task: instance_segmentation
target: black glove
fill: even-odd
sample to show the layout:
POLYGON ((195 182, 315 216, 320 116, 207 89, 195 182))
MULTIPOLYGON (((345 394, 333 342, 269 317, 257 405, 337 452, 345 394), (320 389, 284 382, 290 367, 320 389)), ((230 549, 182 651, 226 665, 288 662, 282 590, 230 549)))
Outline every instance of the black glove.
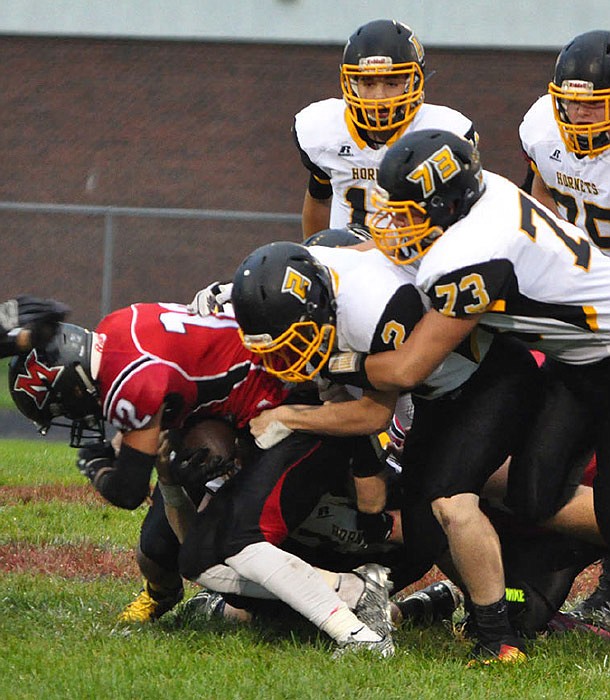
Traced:
POLYGON ((195 449, 184 449, 179 451, 174 455, 169 464, 169 471, 173 482, 187 488, 200 489, 204 487, 207 482, 215 478, 226 474, 235 469, 235 462, 231 459, 225 459, 218 455, 210 456, 210 450, 206 447, 195 449))
POLYGON ((102 442, 84 444, 79 450, 77 464, 78 470, 93 483, 98 472, 103 468, 114 467, 115 453, 113 446, 107 441, 102 442))
POLYGON ((375 544, 387 541, 392 531, 394 520, 393 516, 385 511, 379 513, 373 514, 357 512, 357 528, 362 531, 364 544, 375 544))
POLYGON ((62 321, 70 311, 69 307, 52 299, 42 299, 27 295, 22 295, 0 304, 0 332, 7 333, 17 328, 30 329, 32 336, 31 341, 32 347, 39 347, 47 343, 52 338, 56 331, 58 322, 62 321))

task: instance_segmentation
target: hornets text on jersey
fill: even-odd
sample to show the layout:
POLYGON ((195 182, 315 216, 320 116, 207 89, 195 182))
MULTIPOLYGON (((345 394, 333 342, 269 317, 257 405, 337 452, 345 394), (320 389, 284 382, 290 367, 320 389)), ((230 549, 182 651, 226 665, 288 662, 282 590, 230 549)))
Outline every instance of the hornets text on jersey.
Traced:
POLYGON ((440 128, 451 131, 472 140, 476 139, 472 122, 462 114, 448 107, 428 104, 423 104, 410 124, 405 128, 400 129, 383 145, 376 149, 368 145, 352 122, 342 99, 332 98, 313 103, 301 110, 295 117, 294 132, 303 163, 332 197, 330 228, 341 228, 350 223, 367 225, 371 212, 370 195, 376 181, 378 167, 389 146, 405 133, 419 129, 440 128))
POLYGON ((587 233, 588 237, 608 255, 610 255, 610 149, 593 157, 580 157, 566 149, 553 115, 552 99, 551 95, 545 95, 536 101, 526 114, 520 126, 519 132, 523 148, 541 178, 549 189, 561 215, 587 233))

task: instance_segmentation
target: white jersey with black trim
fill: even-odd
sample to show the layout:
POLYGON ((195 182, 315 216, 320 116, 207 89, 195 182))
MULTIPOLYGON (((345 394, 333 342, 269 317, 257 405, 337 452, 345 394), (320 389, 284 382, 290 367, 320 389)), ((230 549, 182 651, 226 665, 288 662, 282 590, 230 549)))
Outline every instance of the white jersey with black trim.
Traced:
POLYGON ((557 360, 572 364, 584 364, 598 361, 610 356, 610 259, 590 243, 579 228, 559 218, 508 180, 494 173, 485 172, 486 191, 465 217, 450 227, 436 241, 421 261, 417 275, 417 285, 430 296, 434 308, 445 315, 462 317, 485 312, 480 323, 485 327, 512 332, 534 348, 557 360))
MULTIPOLYGON (((375 249, 363 252, 342 248, 332 248, 313 246, 307 250, 321 263, 332 271, 336 287, 337 317, 337 344, 339 350, 371 353, 395 349, 404 341, 415 325, 430 307, 429 299, 414 286, 416 270, 404 270, 394 265, 375 249)), ((492 337, 482 330, 466 347, 453 352, 435 372, 412 393, 428 398, 435 398, 456 389, 471 376, 490 347, 492 337)))
POLYGON ((388 148, 403 134, 422 129, 439 128, 465 136, 473 130, 472 122, 462 114, 448 107, 423 103, 414 119, 406 128, 398 130, 387 143, 376 149, 370 147, 360 135, 347 113, 344 101, 338 98, 331 98, 310 104, 295 116, 295 134, 300 147, 315 166, 327 174, 331 182, 333 194, 330 217, 330 228, 342 228, 351 223, 368 224, 371 212, 370 197, 376 181, 378 168, 388 148))
POLYGON ((562 216, 586 232, 590 239, 604 251, 606 255, 610 255, 610 149, 594 157, 579 157, 566 149, 554 117, 551 95, 544 95, 535 102, 524 117, 519 129, 523 149, 534 165, 535 169, 550 191, 562 216))

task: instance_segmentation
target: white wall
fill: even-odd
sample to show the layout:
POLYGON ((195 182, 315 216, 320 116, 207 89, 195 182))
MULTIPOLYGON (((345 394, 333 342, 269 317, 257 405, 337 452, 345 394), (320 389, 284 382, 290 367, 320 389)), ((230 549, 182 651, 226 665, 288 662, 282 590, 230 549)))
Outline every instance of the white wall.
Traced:
POLYGON ((579 33, 593 29, 610 29, 610 0, 0 0, 0 34, 112 36, 152 38, 240 40, 343 44, 352 31, 361 24, 376 18, 397 18, 412 26, 425 45, 441 47, 463 46, 488 47, 557 48, 579 33))

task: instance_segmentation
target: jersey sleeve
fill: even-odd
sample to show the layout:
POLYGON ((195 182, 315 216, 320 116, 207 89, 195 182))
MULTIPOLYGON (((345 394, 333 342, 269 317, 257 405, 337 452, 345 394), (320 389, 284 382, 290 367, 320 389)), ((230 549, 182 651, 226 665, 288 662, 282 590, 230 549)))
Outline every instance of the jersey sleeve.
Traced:
POLYGON ((404 342, 426 310, 420 292, 411 284, 405 284, 397 289, 388 302, 380 317, 372 339, 370 352, 375 353, 395 349, 404 342))
POLYGON ((110 393, 104 406, 105 418, 117 429, 127 431, 145 428, 162 406, 167 405, 175 415, 184 411, 185 405, 193 403, 193 388, 190 382, 170 366, 149 359, 136 371, 131 373, 110 393))
POLYGON ((434 308, 444 315, 452 317, 465 317, 494 310, 502 310, 502 304, 510 295, 511 290, 517 284, 512 263, 507 259, 494 259, 488 261, 467 266, 442 275, 432 283, 423 283, 434 308))
POLYGON ((301 161, 310 174, 308 185, 308 190, 312 197, 316 199, 328 199, 332 194, 331 177, 317 165, 313 162, 307 152, 301 147, 298 136, 296 119, 292 131, 295 143, 300 155, 301 161))

